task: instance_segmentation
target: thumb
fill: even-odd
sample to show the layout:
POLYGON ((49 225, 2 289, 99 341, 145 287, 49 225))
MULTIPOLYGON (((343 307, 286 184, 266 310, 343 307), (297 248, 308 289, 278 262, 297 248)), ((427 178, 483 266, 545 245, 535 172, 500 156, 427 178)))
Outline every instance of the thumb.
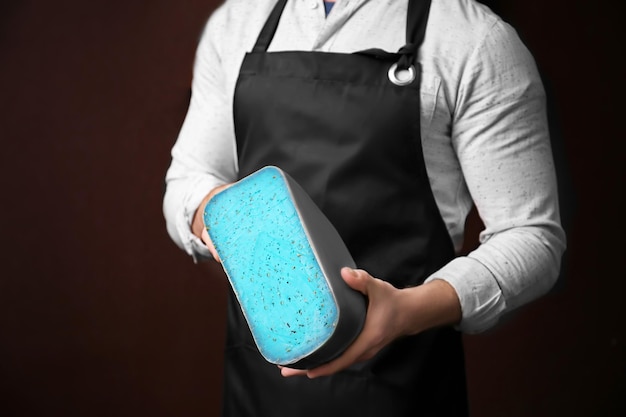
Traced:
POLYGON ((368 295, 368 288, 373 279, 367 272, 363 270, 354 269, 347 267, 341 268, 341 275, 345 282, 353 289, 360 292, 365 295, 368 295))
POLYGON ((221 263, 221 261, 213 243, 205 227, 202 232, 202 239, 205 244, 209 250, 214 259, 215 260, 220 263, 221 263))

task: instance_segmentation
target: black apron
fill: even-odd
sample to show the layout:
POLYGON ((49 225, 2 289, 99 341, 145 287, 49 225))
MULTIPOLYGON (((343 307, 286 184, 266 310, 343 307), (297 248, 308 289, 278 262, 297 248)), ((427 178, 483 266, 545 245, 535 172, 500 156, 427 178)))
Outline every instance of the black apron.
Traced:
MULTIPOLYGON (((453 245, 431 191, 422 153, 420 129, 420 67, 415 58, 424 35, 430 0, 410 0, 407 21, 407 44, 396 55, 373 49, 353 54, 298 51, 266 53, 287 0, 279 0, 259 36, 253 51, 244 57, 235 91, 234 116, 239 163, 239 176, 243 177, 266 165, 278 166, 292 176, 309 194, 338 230, 359 267, 399 288, 418 285, 428 276, 454 257, 453 245), (409 85, 399 86, 390 81, 389 68, 395 62, 403 68, 414 65, 416 77, 409 85)), ((467 416, 463 353, 460 334, 449 327, 434 329, 395 341, 372 359, 332 376, 310 380, 305 377, 283 378, 275 365, 266 362, 257 350, 235 297, 231 290, 228 306, 228 322, 224 372, 223 415, 227 417, 436 416, 467 416)))

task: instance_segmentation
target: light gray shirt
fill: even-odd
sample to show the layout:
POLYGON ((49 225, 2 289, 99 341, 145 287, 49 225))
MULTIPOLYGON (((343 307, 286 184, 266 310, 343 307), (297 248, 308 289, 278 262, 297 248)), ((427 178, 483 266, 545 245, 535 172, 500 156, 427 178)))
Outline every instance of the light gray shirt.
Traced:
MULTIPOLYGON (((558 276, 565 239, 558 212, 557 188, 548 131, 544 91, 533 58, 512 28, 484 6, 472 0, 432 0, 426 36, 418 57, 422 67, 420 119, 424 154, 430 182, 438 206, 457 251, 462 247, 466 216, 474 203, 486 228, 480 234, 480 246, 466 256, 459 256, 429 277, 443 279, 454 287, 460 299, 463 317, 459 328, 467 332, 480 332, 494 325, 502 315, 540 296, 549 290, 558 276)), ((211 256, 201 241, 191 234, 190 225, 200 201, 215 186, 236 180, 238 171, 232 111, 234 90, 244 53, 250 51, 276 0, 228 0, 212 14, 197 49, 190 106, 172 154, 172 162, 166 176, 167 188, 163 204, 168 231, 173 240, 196 260, 211 256)), ((405 42, 407 0, 339 0, 326 19, 322 0, 291 0, 287 4, 269 51, 295 50, 349 53, 370 48, 380 48, 395 53, 405 42)))

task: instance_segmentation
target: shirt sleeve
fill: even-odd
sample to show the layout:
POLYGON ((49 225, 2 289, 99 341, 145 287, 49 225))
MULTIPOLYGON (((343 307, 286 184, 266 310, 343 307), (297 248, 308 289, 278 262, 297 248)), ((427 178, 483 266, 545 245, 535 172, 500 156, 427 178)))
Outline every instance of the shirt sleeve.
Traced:
POLYGON ((226 91, 226 85, 219 45, 219 38, 224 31, 223 6, 215 11, 208 21, 197 48, 193 72, 192 95, 187 113, 177 139, 171 151, 172 160, 166 174, 166 189, 163 202, 163 210, 168 233, 175 243, 193 257, 195 262, 211 256, 203 242, 191 233, 191 224, 195 213, 202 199, 216 186, 234 181, 237 171, 235 153, 236 153, 231 110, 231 100, 226 91))
POLYGON ((565 235, 560 223, 557 187, 550 142, 543 86, 532 56, 511 27, 499 20, 490 29, 467 61, 457 95, 457 102, 452 122, 452 140, 467 186, 485 227, 480 236, 480 246, 468 255, 456 258, 426 280, 445 279, 454 287, 460 299, 463 316, 459 328, 467 333, 477 333, 492 327, 503 315, 547 292, 553 285, 559 274, 561 257, 565 247, 565 235))

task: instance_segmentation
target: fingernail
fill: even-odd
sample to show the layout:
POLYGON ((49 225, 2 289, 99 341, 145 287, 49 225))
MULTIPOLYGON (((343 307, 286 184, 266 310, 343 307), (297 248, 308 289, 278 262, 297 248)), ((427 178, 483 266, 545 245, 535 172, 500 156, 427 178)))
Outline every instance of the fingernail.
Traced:
POLYGON ((344 267, 344 270, 348 271, 349 274, 354 277, 357 277, 358 274, 357 273, 354 269, 348 267, 344 267))

